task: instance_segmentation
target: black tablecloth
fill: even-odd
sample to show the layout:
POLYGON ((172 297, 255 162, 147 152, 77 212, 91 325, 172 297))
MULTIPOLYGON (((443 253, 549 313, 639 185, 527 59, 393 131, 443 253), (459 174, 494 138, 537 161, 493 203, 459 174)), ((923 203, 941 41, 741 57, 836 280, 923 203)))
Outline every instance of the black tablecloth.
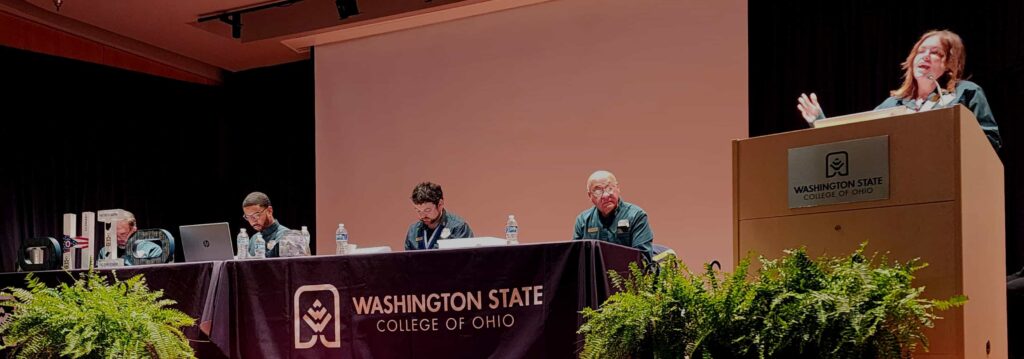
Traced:
POLYGON ((606 270, 625 270, 629 262, 639 260, 641 252, 625 247, 594 241, 567 242, 498 247, 341 256, 331 256, 227 262, 217 281, 216 301, 203 319, 209 326, 213 342, 232 357, 410 358, 414 357, 479 358, 574 358, 582 339, 575 333, 582 321, 580 309, 599 305, 610 293, 606 270))
MULTIPOLYGON (((184 330, 200 357, 269 358, 299 357, 368 358, 454 357, 459 358, 573 358, 583 339, 575 333, 582 321, 580 309, 598 306, 612 291, 607 276, 607 270, 625 271, 630 262, 642 259, 641 251, 597 241, 570 241, 557 243, 341 256, 323 256, 127 267, 114 271, 120 280, 143 273, 150 288, 164 290, 164 297, 178 301, 173 307, 199 320, 197 325, 184 330)), ((35 274, 48 285, 72 281, 81 271, 42 271, 35 274)), ((0 273, 0 287, 25 287, 25 273, 0 273)))
MULTIPOLYGON (((202 316, 208 297, 212 289, 210 280, 224 262, 199 262, 191 263, 139 266, 118 268, 114 270, 104 269, 96 271, 109 276, 115 273, 118 279, 125 280, 137 274, 143 274, 150 289, 164 291, 164 298, 171 299, 178 302, 170 307, 180 310, 190 316, 197 319, 202 316)), ((34 272, 36 277, 50 286, 64 282, 70 283, 86 270, 76 270, 68 272, 59 271, 42 271, 34 272)), ((25 280, 28 272, 16 272, 12 273, 0 273, 0 288, 15 287, 24 288, 28 285, 25 280)), ((183 329, 184 334, 191 340, 207 341, 206 335, 200 331, 198 326, 183 329)))

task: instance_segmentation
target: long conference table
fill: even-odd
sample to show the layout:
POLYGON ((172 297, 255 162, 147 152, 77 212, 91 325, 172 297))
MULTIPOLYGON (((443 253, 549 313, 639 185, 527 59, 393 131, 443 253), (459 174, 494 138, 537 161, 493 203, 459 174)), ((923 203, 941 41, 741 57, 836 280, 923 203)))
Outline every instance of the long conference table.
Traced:
MULTIPOLYGON (((321 256, 235 261, 187 263, 119 268, 115 272, 119 279, 143 273, 151 289, 163 289, 165 297, 179 302, 174 307, 197 319, 197 326, 184 329, 199 357, 264 358, 398 358, 421 357, 469 358, 574 358, 583 341, 576 331, 582 323, 581 309, 600 305, 613 291, 606 273, 611 269, 624 274, 630 262, 641 260, 642 252, 626 247, 598 241, 567 241, 509 246, 337 256, 321 256)), ((0 273, 0 286, 25 287, 25 273, 0 273)), ((47 271, 35 273, 46 283, 66 282, 73 277, 64 271, 47 271)))

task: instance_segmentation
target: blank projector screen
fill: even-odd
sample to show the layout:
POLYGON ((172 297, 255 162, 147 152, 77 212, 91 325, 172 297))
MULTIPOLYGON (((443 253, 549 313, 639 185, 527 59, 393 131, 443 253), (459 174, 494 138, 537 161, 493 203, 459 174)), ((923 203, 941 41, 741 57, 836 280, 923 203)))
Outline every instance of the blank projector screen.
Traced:
POLYGON ((559 0, 316 47, 315 51, 316 111, 316 243, 320 254, 334 254, 333 233, 339 223, 345 223, 353 242, 361 247, 387 245, 402 251, 406 230, 418 218, 409 198, 416 183, 430 181, 442 185, 447 209, 465 218, 477 236, 503 237, 507 215, 514 214, 519 221, 521 243, 571 240, 575 216, 592 205, 586 193, 586 180, 593 171, 603 169, 617 174, 623 199, 647 210, 656 243, 672 247, 690 267, 717 259, 727 268, 732 265, 732 215, 731 140, 747 136, 747 44, 746 1, 592 0, 559 0))

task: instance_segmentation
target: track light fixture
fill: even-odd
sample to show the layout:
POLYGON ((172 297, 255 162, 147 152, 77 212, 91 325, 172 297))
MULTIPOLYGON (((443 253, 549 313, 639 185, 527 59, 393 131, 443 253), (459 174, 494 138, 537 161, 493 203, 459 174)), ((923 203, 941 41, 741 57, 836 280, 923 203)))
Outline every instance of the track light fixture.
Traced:
MULTIPOLYGON (((213 20, 218 20, 232 26, 232 37, 236 39, 241 38, 242 16, 244 14, 276 7, 282 7, 291 5, 303 0, 281 0, 256 6, 227 11, 199 17, 197 21, 200 23, 213 20)), ((53 0, 57 3, 63 0, 53 0)))

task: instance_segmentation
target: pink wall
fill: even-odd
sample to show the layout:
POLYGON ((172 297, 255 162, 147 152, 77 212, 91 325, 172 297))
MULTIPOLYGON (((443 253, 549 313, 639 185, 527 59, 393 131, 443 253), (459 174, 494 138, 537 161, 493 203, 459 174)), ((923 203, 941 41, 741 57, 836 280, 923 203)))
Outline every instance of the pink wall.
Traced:
POLYGON ((519 218, 522 242, 569 240, 575 216, 591 205, 585 193, 585 180, 592 171, 605 168, 618 175, 623 197, 648 211, 656 242, 673 247, 691 267, 714 258, 730 267, 732 252, 731 139, 747 137, 747 106, 746 1, 600 0, 559 0, 536 5, 320 47, 315 50, 316 91, 317 245, 320 253, 334 253, 333 232, 339 222, 346 223, 354 243, 364 246, 388 245, 402 251, 405 230, 417 218, 408 197, 416 183, 427 180, 442 184, 449 208, 467 219, 478 236, 503 237, 504 221, 511 212, 519 218))

